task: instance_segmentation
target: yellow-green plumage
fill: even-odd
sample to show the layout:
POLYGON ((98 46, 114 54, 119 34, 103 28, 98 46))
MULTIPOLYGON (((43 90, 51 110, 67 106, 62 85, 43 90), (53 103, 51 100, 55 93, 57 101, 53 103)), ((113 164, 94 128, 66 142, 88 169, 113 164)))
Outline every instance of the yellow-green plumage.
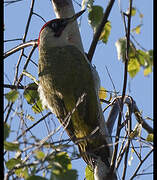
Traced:
POLYGON ((78 145, 80 153, 86 163, 92 166, 97 171, 94 166, 98 167, 100 163, 98 162, 102 161, 106 171, 110 165, 109 162, 111 158, 111 152, 108 144, 112 142, 106 127, 100 102, 98 97, 99 79, 97 72, 88 61, 82 49, 70 39, 73 37, 70 35, 71 25, 84 11, 82 11, 69 18, 52 20, 46 23, 42 28, 39 35, 39 39, 38 43, 39 47, 39 81, 40 81, 38 89, 42 104, 47 106, 57 117, 63 126, 65 130, 73 142, 78 145), (84 95, 83 101, 79 103, 77 101, 84 95), (66 118, 69 113, 71 113, 70 118, 66 118))
MULTIPOLYGON (((92 67, 81 52, 74 46, 66 46, 64 47, 53 47, 45 49, 40 49, 39 69, 39 73, 40 87, 41 87, 49 108, 54 112, 61 123, 63 124, 63 122, 68 113, 72 111, 75 107, 78 100, 84 93, 86 94, 82 103, 81 102, 72 115, 67 127, 66 126, 66 131, 73 141, 76 142, 78 138, 82 138, 87 137, 93 132, 98 125, 99 107, 99 102, 96 91, 92 71, 92 67)), ((101 138, 99 130, 92 137, 84 139, 86 140, 78 142, 80 152, 85 160, 89 165, 91 160, 88 155, 93 154, 98 155, 102 154, 103 160, 109 157, 109 151, 108 147, 98 148, 103 145, 106 145, 106 141, 102 138, 101 138)), ((66 123, 63 125, 67 125, 66 123)))

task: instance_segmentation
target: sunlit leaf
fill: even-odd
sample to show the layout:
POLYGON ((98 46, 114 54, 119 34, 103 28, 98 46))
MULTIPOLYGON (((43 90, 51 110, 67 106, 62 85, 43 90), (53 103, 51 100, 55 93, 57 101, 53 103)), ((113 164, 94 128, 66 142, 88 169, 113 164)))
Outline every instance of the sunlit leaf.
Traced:
POLYGON ((150 66, 148 66, 148 67, 144 69, 144 76, 145 76, 149 75, 152 71, 152 67, 150 66))
POLYGON ((77 179, 78 176, 77 171, 72 169, 71 170, 67 170, 64 172, 57 171, 53 171, 51 175, 51 179, 62 180, 77 180, 78 178, 77 179))
POLYGON ((142 24, 139 25, 132 29, 132 32, 136 32, 136 34, 140 34, 141 30, 141 28, 142 24))
MULTIPOLYGON (((57 154, 54 159, 54 162, 56 162, 60 164, 62 168, 62 170, 70 170, 72 168, 71 161, 69 155, 65 152, 61 152, 57 153, 57 154)), ((57 166, 56 169, 58 169, 57 166)), ((60 168, 59 169, 60 171, 60 168)))
POLYGON ((100 6, 91 6, 93 7, 89 10, 88 19, 89 24, 92 26, 94 33, 95 33, 98 26, 101 22, 102 21, 103 13, 103 8, 100 6))
POLYGON ((32 83, 27 86, 29 87, 25 89, 23 95, 24 93, 24 96, 28 104, 34 104, 38 99, 39 101, 39 97, 37 89, 38 86, 34 83, 32 83), (33 88, 36 90, 31 90, 28 88, 33 88))
POLYGON ((10 142, 4 141, 4 149, 8 151, 18 151, 19 149, 19 143, 15 142, 10 142))
POLYGON ((149 61, 150 65, 154 66, 153 65, 153 50, 150 50, 147 52, 149 56, 149 61))
MULTIPOLYGON (((123 62, 125 62, 126 51, 127 45, 126 41, 126 37, 122 38, 121 38, 116 41, 115 45, 117 49, 118 60, 122 59, 123 62)), ((130 41, 129 54, 129 58, 134 58, 136 54, 136 49, 133 43, 130 41)))
POLYGON ((104 87, 100 87, 99 92, 99 99, 102 99, 103 100, 107 98, 107 93, 105 88, 104 87))
POLYGON ((37 159, 42 160, 46 157, 45 156, 44 152, 43 152, 39 150, 37 151, 35 151, 35 155, 37 159))
POLYGON ((5 98, 9 101, 11 102, 15 102, 19 95, 19 92, 16 90, 11 90, 9 93, 5 94, 5 98))
POLYGON ((153 142, 154 135, 151 133, 150 135, 149 133, 146 139, 146 141, 151 142, 153 142))
POLYGON ((140 137, 141 135, 142 125, 138 123, 137 123, 134 129, 129 135, 130 138, 132 139, 136 137, 140 137))
POLYGON ((94 173, 89 165, 87 165, 85 170, 85 174, 86 180, 94 180, 94 173))
POLYGON ((86 0, 87 2, 87 7, 90 9, 92 7, 95 0, 86 0))
POLYGON ((67 180, 76 180, 78 175, 77 176, 77 171, 72 169, 71 160, 69 156, 66 152, 60 152, 58 153, 47 161, 50 161, 52 164, 52 168, 53 166, 52 170, 51 179, 64 180, 62 179, 67 180))
POLYGON ((134 7, 132 7, 131 16, 135 16, 136 12, 136 8, 134 7))
POLYGON ((121 60, 125 59, 126 47, 126 38, 121 38, 117 40, 115 44, 115 45, 117 49, 118 60, 123 59, 121 60))
POLYGON ((135 76, 140 70, 140 65, 137 59, 135 58, 131 58, 128 64, 128 71, 131 78, 135 77, 135 76))
POLYGON ((105 43, 107 43, 110 33, 111 29, 111 23, 109 20, 105 25, 105 26, 99 38, 99 40, 101 40, 105 43))
POLYGON ((40 99, 37 101, 36 102, 32 107, 32 109, 35 113, 39 113, 43 111, 43 107, 41 102, 40 99))
MULTIPOLYGON (((131 16, 135 16, 136 12, 136 8, 134 7, 132 7, 131 16)), ((128 16, 129 14, 129 8, 126 13, 128 16)))
POLYGON ((19 159, 12 158, 10 159, 6 162, 6 167, 9 169, 11 169, 15 167, 15 165, 22 163, 20 162, 22 161, 18 158, 19 159))
POLYGON ((15 170, 15 173, 18 177, 26 179, 28 176, 29 178, 28 169, 29 168, 25 167, 23 168, 19 168, 15 170))
POLYGON ((9 136, 10 130, 10 126, 6 123, 4 123, 4 140, 6 140, 9 136))
POLYGON ((136 51, 136 57, 138 60, 140 64, 140 65, 145 66, 149 65, 148 64, 147 62, 148 56, 145 52, 139 49, 139 50, 136 51))

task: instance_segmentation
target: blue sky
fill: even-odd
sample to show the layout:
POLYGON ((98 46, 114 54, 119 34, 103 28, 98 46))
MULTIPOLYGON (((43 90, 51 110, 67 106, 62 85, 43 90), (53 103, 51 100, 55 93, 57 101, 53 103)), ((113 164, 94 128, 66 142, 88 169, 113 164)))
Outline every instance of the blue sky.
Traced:
MULTIPOLYGON (((101 85, 108 90, 114 90, 110 79, 106 71, 106 67, 107 67, 115 86, 117 91, 122 92, 124 66, 121 61, 118 61, 117 57, 117 53, 115 43, 119 38, 125 36, 124 27, 120 13, 118 1, 116 1, 109 17, 112 27, 110 36, 107 44, 99 43, 94 56, 93 63, 96 67, 98 72, 101 79, 101 85)), ((152 74, 145 78, 143 74, 143 70, 142 68, 134 79, 129 78, 128 80, 129 88, 127 88, 127 94, 131 95, 136 102, 138 107, 143 113, 143 117, 147 116, 152 117, 153 115, 153 79, 152 74)), ((8 6, 4 8, 4 23, 5 27, 4 36, 4 40, 8 39, 21 38, 23 35, 25 29, 28 16, 31 2, 30 0, 23 0, 22 2, 16 3, 8 6)), ((135 35, 136 40, 146 49, 149 50, 153 48, 153 0, 134 0, 133 5, 138 8, 140 12, 144 15, 143 20, 143 24, 140 35, 135 35)), ((93 34, 92 30, 90 26, 87 21, 87 11, 82 17, 80 29, 83 43, 85 51, 88 52, 89 46, 92 40, 93 34)), ((47 21, 55 18, 50 1, 40 0, 35 2, 35 12, 41 15, 47 21)), ((7 58, 4 63, 4 73, 8 76, 10 81, 13 82, 14 76, 14 70, 17 62, 17 58, 21 52, 18 52, 13 55, 7 58)), ((33 16, 27 38, 27 40, 37 39, 40 29, 44 23, 39 17, 33 16)), ((71 163, 73 164, 73 168, 77 168, 79 176, 79 180, 83 180, 84 176, 84 172, 85 164, 82 160, 75 160, 71 163)), ((33 129, 33 133, 42 138, 47 135, 47 131, 45 126, 43 122, 43 126, 38 129, 38 127, 33 129)), ((22 42, 19 41, 15 42, 6 43, 4 49, 5 51, 10 49, 16 45, 20 44, 22 42)), ((30 64, 27 70, 33 74, 37 79, 37 69, 34 65, 30 64)), ((132 18, 132 28, 136 27, 140 23, 138 15, 132 18)), ((37 48, 32 58, 37 64, 38 60, 38 51, 37 48)), ((121 0, 121 7, 125 10, 128 5, 126 0, 121 0)), ((32 113, 30 107, 25 102, 26 111, 32 113)), ((75 3, 74 4, 76 12, 80 11, 80 7, 75 3)), ((105 8, 108 1, 101 1, 101 5, 105 8)), ((142 178, 143 180, 152 178, 152 176, 143 176, 142 178)), ((9 83, 5 75, 4 83, 9 84, 9 83)), ((26 84, 30 81, 26 77, 24 80, 26 84)), ((23 66, 24 61, 20 64, 20 71, 23 66)), ((29 52, 32 48, 27 48, 25 52, 29 52)), ((133 118, 133 125, 136 125, 136 120, 133 118)), ((129 170, 129 174, 133 173, 132 172, 132 166, 129 170)), ((14 125, 15 130, 17 128, 16 123, 14 125)), ((107 113, 105 113, 105 118, 107 118, 107 113)), ((40 117, 33 115, 39 119, 40 117)), ((146 132, 142 132, 144 136, 146 132)), ((136 165, 136 160, 133 164, 136 165)), ((5 92, 9 91, 7 89, 5 92)), ((151 172, 151 168, 149 172, 151 172)))

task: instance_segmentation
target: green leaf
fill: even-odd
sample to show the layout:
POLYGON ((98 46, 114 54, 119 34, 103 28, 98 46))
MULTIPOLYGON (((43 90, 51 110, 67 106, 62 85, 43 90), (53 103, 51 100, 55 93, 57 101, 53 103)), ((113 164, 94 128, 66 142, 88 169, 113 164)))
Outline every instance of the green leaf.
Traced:
POLYGON ((145 66, 149 65, 148 64, 146 60, 147 58, 148 60, 148 58, 147 54, 143 51, 139 49, 139 50, 136 51, 136 57, 138 60, 140 64, 140 65, 145 66))
POLYGON ((153 50, 149 50, 147 53, 149 56, 149 61, 150 65, 154 66, 153 65, 153 50))
POLYGON ((6 123, 4 123, 4 140, 6 140, 9 136, 10 130, 10 126, 6 123))
POLYGON ((95 0, 84 0, 87 1, 87 6, 89 9, 92 8, 93 5, 95 0))
POLYGON ((37 89, 38 86, 34 83, 32 83, 27 86, 29 87, 25 89, 23 94, 28 104, 34 104, 38 99, 39 101, 39 97, 37 89), (31 90, 28 88, 34 88, 37 90, 31 90))
POLYGON ((60 171, 56 172, 58 171, 54 172, 53 170, 53 174, 52 172, 51 177, 50 179, 52 180, 54 179, 57 180, 77 180, 78 175, 76 170, 70 169, 72 170, 66 170, 66 171, 61 173, 60 171))
POLYGON ((46 157, 45 156, 44 152, 38 150, 38 151, 35 152, 35 155, 37 159, 42 160, 46 157))
POLYGON ((144 24, 139 24, 139 25, 132 29, 131 31, 137 33, 135 34, 140 34, 141 30, 141 26, 144 24))
MULTIPOLYGON (((136 8, 134 7, 132 7, 131 16, 135 16, 136 12, 136 8)), ((129 12, 129 8, 126 13, 128 16, 129 12)))
POLYGON ((107 92, 105 88, 104 87, 100 87, 99 92, 99 99, 103 99, 103 100, 107 98, 107 92))
MULTIPOLYGON (((127 45, 126 41, 126 37, 124 37, 119 39, 118 39, 115 44, 115 45, 117 49, 118 60, 122 59, 122 60, 124 63, 126 58, 125 57, 127 45)), ((129 58, 134 58, 136 54, 136 49, 133 43, 130 41, 129 56, 129 58)))
POLYGON ((37 101, 36 102, 32 107, 32 109, 35 113, 39 113, 43 111, 44 110, 41 102, 40 99, 37 101))
POLYGON ((76 180, 77 178, 77 171, 72 169, 71 160, 69 156, 66 152, 60 152, 58 153, 54 156, 48 160, 52 165, 51 169, 52 169, 51 179, 61 180, 65 179, 63 180, 76 180))
POLYGON ((29 178, 28 169, 29 168, 25 167, 23 168, 19 168, 15 170, 15 173, 18 177, 26 179, 28 176, 29 178))
POLYGON ((17 158, 19 159, 11 158, 13 159, 8 160, 8 162, 6 162, 6 166, 9 170, 15 167, 16 165, 21 163, 21 159, 17 158))
POLYGON ((135 77, 135 76, 140 70, 140 65, 137 59, 136 58, 132 58, 129 60, 128 67, 128 71, 131 78, 135 77))
POLYGON ((141 135, 142 125, 138 123, 137 123, 134 129, 129 135, 130 138, 132 139, 136 137, 140 137, 141 135))
POLYGON ((152 67, 150 66, 148 66, 148 67, 144 69, 144 76, 145 76, 149 75, 152 71, 152 67))
POLYGON ((99 38, 99 40, 102 40, 102 42, 107 43, 111 30, 111 23, 109 20, 105 25, 105 26, 99 38))
POLYGON ((125 59, 126 47, 126 38, 121 38, 117 40, 115 44, 117 50, 118 60, 122 59, 123 61, 125 59))
POLYGON ((11 102, 15 102, 19 95, 19 92, 16 90, 11 90, 9 93, 5 94, 5 98, 9 101, 11 102))
POLYGON ((89 165, 87 165, 85 170, 85 174, 86 180, 94 180, 94 173, 89 165))
POLYGON ((55 168, 53 169, 56 169, 60 171, 64 171, 69 170, 72 168, 71 161, 69 155, 65 152, 61 152, 57 153, 58 154, 54 157, 55 167, 54 165, 55 168))
POLYGON ((151 142, 153 142, 153 137, 155 136, 151 133, 150 135, 149 133, 146 139, 146 141, 151 142))
POLYGON ((25 180, 48 180, 45 178, 40 176, 36 176, 34 175, 29 177, 25 180))
POLYGON ((19 143, 15 142, 10 142, 4 141, 4 149, 8 151, 18 151, 19 149, 19 143))
POLYGON ((94 33, 95 33, 98 26, 101 22, 102 21, 103 13, 103 8, 100 6, 91 6, 93 7, 89 10, 88 19, 89 24, 92 26, 94 33))
POLYGON ((136 8, 134 7, 132 7, 131 16, 135 16, 136 12, 136 8))

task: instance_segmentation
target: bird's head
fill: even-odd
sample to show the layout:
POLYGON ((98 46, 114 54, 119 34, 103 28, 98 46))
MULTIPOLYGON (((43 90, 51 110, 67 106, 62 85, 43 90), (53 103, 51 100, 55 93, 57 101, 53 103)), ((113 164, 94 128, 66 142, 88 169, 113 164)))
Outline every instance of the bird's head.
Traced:
POLYGON ((63 46, 68 42, 67 37, 68 39, 68 32, 69 32, 71 27, 70 25, 79 17, 86 11, 84 10, 83 10, 72 16, 73 17, 65 18, 55 19, 47 22, 41 29, 39 34, 38 43, 39 49, 42 45, 42 47, 47 47, 47 46, 51 47, 56 46, 63 46))

